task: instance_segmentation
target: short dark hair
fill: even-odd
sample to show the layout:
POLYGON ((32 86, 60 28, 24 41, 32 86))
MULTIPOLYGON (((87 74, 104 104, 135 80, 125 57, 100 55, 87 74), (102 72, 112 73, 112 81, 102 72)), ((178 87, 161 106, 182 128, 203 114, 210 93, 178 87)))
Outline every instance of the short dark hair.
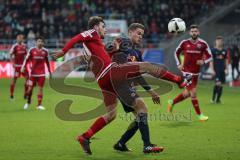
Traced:
POLYGON ((44 37, 40 36, 38 36, 37 38, 36 36, 36 41, 40 39, 40 40, 44 41, 44 37))
POLYGON ((194 24, 193 23, 190 27, 190 29, 195 29, 193 28, 199 29, 198 25, 194 24))
POLYGON ((143 30, 145 30, 145 28, 143 24, 137 23, 133 23, 129 25, 131 26, 128 27, 128 31, 132 31, 138 29, 139 28, 143 30))
POLYGON ((21 35, 24 36, 24 34, 23 33, 19 33, 15 36, 17 37, 21 35))
POLYGON ((104 23, 105 25, 105 23, 102 17, 97 16, 93 16, 89 18, 88 23, 88 29, 90 29, 94 28, 95 25, 99 25, 100 22, 104 23))
POLYGON ((223 39, 223 37, 222 36, 218 36, 217 35, 216 40, 223 39))

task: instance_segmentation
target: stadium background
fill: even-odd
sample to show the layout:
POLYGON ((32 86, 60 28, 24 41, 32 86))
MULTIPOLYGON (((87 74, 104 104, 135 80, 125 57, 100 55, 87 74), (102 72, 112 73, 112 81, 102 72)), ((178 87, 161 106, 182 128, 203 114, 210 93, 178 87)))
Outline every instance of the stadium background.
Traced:
MULTIPOLYGON (((144 60, 152 62, 163 63, 167 65, 171 71, 177 72, 173 56, 174 50, 180 40, 186 37, 187 33, 176 38, 167 32, 167 22, 173 17, 180 17, 186 22, 187 26, 194 23, 200 24, 202 36, 213 48, 214 38, 218 35, 222 35, 225 40, 225 47, 229 52, 234 45, 239 46, 239 22, 237 18, 240 14, 239 1, 235 0, 188 0, 190 1, 182 0, 150 0, 146 1, 142 0, 130 0, 126 2, 109 0, 105 1, 101 0, 70 0, 66 1, 62 0, 35 0, 31 1, 25 0, 2 0, 0 3, 0 64, 0 77, 11 77, 13 72, 11 65, 8 63, 9 57, 8 51, 14 42, 17 34, 22 33, 25 35, 28 48, 32 47, 35 41, 34 38, 41 35, 46 38, 46 49, 55 50, 62 47, 69 38, 81 31, 86 29, 87 19, 92 15, 101 15, 106 21, 108 29, 108 35, 104 42, 108 42, 111 38, 121 34, 126 34, 128 24, 135 22, 143 23, 146 27, 142 49, 144 53, 144 60)), ((77 54, 81 54, 80 48, 79 51, 71 50, 64 60, 68 60, 77 54)), ((52 61, 53 68, 59 65, 52 61)), ((211 76, 205 75, 204 78, 211 79, 211 76)), ((231 80, 231 73, 227 79, 231 80)))
MULTIPOLYGON (((16 91, 16 102, 10 103, 8 94, 10 81, 13 73, 13 68, 9 61, 9 49, 14 44, 17 33, 24 33, 28 47, 33 46, 35 42, 34 38, 40 35, 46 37, 46 49, 56 50, 62 47, 69 38, 86 29, 87 19, 93 15, 101 15, 107 22, 108 34, 105 40, 107 42, 117 35, 126 33, 128 24, 135 22, 142 22, 147 27, 142 48, 145 61, 163 63, 167 65, 171 71, 178 72, 175 65, 174 51, 180 41, 188 36, 187 32, 178 36, 172 36, 167 31, 167 22, 174 17, 180 17, 189 25, 196 22, 200 27, 202 36, 213 48, 215 37, 219 35, 224 37, 224 44, 229 53, 234 45, 240 47, 240 0, 130 0, 126 1, 102 0, 0 0, 0 126, 1 130, 0 159, 54 159, 74 159, 79 158, 79 149, 77 145, 73 145, 72 139, 78 133, 80 128, 87 128, 90 122, 84 122, 82 127, 73 122, 64 122, 54 119, 54 106, 59 97, 66 97, 61 94, 53 92, 47 84, 45 92, 46 97, 43 103, 47 108, 47 112, 39 114, 32 110, 28 113, 21 110, 24 103, 21 99, 23 80, 19 80, 16 91), (58 134, 51 137, 57 130, 58 134), (27 128, 23 132, 23 126, 27 128), (41 142, 37 141, 40 136, 41 142), (53 138, 49 141, 47 137, 53 138)), ((198 159, 237 159, 240 150, 239 141, 239 93, 239 81, 233 81, 230 73, 227 78, 228 84, 235 87, 226 87, 223 97, 224 104, 216 107, 209 104, 213 83, 211 71, 206 68, 202 72, 201 79, 208 79, 212 81, 200 81, 199 96, 204 109, 210 116, 210 122, 202 125, 198 123, 169 122, 151 122, 151 128, 155 139, 170 149, 162 155, 166 159, 188 159, 194 157, 198 159), (199 132, 206 134, 205 139, 199 136, 199 132), (158 130, 161 134, 159 138, 158 130), (208 144, 207 148, 204 144, 208 144)), ((116 130, 112 131, 110 126, 104 133, 97 135, 96 140, 100 137, 101 142, 95 145, 96 159, 107 159, 105 155, 110 152, 109 159, 129 159, 128 156, 114 154, 106 139, 102 138, 104 134, 115 136, 120 136, 118 130, 126 127, 127 123, 118 120, 116 130)), ((85 97, 72 97, 79 105, 72 111, 88 111, 83 106, 94 105, 99 102, 85 97)), ((64 58, 58 61, 51 61, 52 70, 66 61, 81 53, 81 44, 75 49, 71 50, 64 58)), ((182 109, 190 102, 184 102, 178 111, 186 114, 186 108, 182 109)), ((133 140, 132 147, 140 146, 139 137, 133 140)), ((81 72, 73 71, 71 77, 82 77, 81 72)), ((142 160, 142 155, 133 154, 130 158, 142 160)), ((68 81, 78 84, 79 79, 71 79, 68 81)), ((166 101, 169 95, 162 95, 162 101, 166 101)), ((143 159, 158 159, 155 155, 143 159)), ((174 90, 171 95, 176 95, 180 90, 174 90)), ((96 84, 83 84, 95 88, 96 84)), ((151 99, 145 100, 151 107, 151 99)), ((158 109, 150 109, 150 112, 158 112, 158 109)), ((163 107, 165 112, 166 103, 162 102, 163 107)), ((63 70, 72 70, 71 66, 63 70)), ((139 147, 136 152, 142 152, 139 147)), ((229 55, 229 63, 232 57, 229 55)), ((228 72, 231 73, 231 65, 228 72)))

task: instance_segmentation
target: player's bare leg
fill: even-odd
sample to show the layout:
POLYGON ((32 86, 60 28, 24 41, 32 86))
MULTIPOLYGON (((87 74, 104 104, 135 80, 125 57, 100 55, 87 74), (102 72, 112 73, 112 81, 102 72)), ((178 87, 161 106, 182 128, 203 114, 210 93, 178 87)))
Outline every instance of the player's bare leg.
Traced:
POLYGON ((27 98, 28 84, 28 78, 30 77, 26 76, 25 77, 24 90, 24 97, 25 101, 27 98))
POLYGON ((136 113, 137 113, 136 117, 136 121, 138 125, 144 145, 143 150, 144 153, 151 153, 158 152, 162 152, 164 148, 162 147, 158 147, 150 142, 150 138, 148 122, 148 111, 147 107, 141 98, 136 98, 135 104, 134 107, 136 113))
POLYGON ((169 81, 176 83, 179 87, 179 88, 183 88, 184 87, 191 81, 192 77, 187 77, 189 78, 185 79, 182 77, 174 74, 168 71, 167 70, 167 69, 161 66, 156 65, 146 62, 137 62, 133 64, 137 64, 139 67, 140 72, 145 73, 147 73, 157 78, 158 78, 169 81))
POLYGON ((220 82, 222 81, 217 81, 215 84, 213 91, 213 94, 211 102, 214 103, 221 103, 221 98, 223 87, 222 83, 220 82))
POLYGON ((17 77, 13 77, 13 78, 10 85, 10 100, 13 100, 14 98, 14 93, 15 85, 17 81, 17 77))
POLYGON ((207 121, 208 120, 208 116, 204 116, 201 112, 199 105, 199 103, 197 97, 196 86, 194 89, 193 87, 190 91, 190 93, 192 104, 198 117, 200 121, 207 121))
POLYGON ((189 96, 190 98, 190 93, 186 88, 185 90, 172 100, 170 100, 172 99, 168 100, 168 104, 167 111, 170 113, 172 113, 175 103, 176 104, 188 98, 189 96))
POLYGON ((92 152, 90 148, 90 138, 95 134, 102 129, 108 124, 112 122, 116 117, 117 113, 117 103, 113 103, 115 104, 109 105, 106 108, 106 114, 102 116, 95 120, 95 121, 92 125, 86 132, 81 135, 77 137, 77 141, 79 142, 85 153, 89 154, 90 156, 92 153, 92 152))
POLYGON ((24 106, 24 110, 27 110, 28 109, 30 104, 31 104, 31 101, 33 89, 34 86, 33 85, 29 85, 28 87, 27 94, 27 102, 24 106))
POLYGON ((43 87, 40 87, 39 85, 38 90, 38 95, 37 96, 38 100, 38 104, 37 109, 40 110, 45 110, 45 107, 42 106, 43 90, 43 87))

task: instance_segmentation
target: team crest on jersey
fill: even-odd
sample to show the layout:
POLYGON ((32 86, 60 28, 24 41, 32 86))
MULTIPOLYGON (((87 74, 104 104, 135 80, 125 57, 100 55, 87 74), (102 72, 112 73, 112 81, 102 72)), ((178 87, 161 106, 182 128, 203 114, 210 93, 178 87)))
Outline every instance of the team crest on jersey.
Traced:
POLYGON ((203 46, 201 44, 197 44, 197 48, 199 49, 203 46))
POLYGON ((188 44, 187 47, 188 48, 191 46, 188 44))

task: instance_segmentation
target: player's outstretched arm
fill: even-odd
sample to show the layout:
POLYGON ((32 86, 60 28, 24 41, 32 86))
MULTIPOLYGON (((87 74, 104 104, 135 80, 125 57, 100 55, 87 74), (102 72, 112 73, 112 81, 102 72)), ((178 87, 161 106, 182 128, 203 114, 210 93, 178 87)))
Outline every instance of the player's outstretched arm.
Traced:
POLYGON ((94 39, 94 32, 97 32, 94 30, 90 30, 83 32, 75 36, 67 42, 62 50, 55 52, 53 52, 52 57, 54 59, 58 59, 56 58, 62 57, 77 43, 82 42, 89 41, 93 39, 94 39))
POLYGON ((61 50, 53 52, 52 52, 51 56, 53 60, 54 59, 55 60, 59 58, 64 56, 66 54, 61 50))

